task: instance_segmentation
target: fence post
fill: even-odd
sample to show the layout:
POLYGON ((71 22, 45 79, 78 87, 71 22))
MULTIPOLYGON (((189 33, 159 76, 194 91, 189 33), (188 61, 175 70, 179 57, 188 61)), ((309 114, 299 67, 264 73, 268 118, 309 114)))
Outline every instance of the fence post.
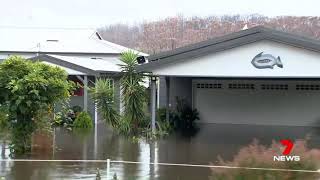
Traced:
POLYGON ((107 159, 107 180, 109 180, 109 177, 111 177, 110 172, 110 159, 107 159))

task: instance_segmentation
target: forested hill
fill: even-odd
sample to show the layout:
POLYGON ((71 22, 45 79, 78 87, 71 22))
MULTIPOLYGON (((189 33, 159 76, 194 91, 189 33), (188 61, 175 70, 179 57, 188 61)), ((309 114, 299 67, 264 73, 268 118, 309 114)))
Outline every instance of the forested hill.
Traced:
POLYGON ((186 18, 182 16, 178 16, 152 22, 147 22, 132 26, 121 24, 117 24, 104 27, 98 29, 104 39, 115 43, 142 51, 146 53, 152 54, 163 51, 169 50, 189 44, 205 40, 232 32, 238 31, 247 26, 248 28, 259 25, 263 25, 277 29, 300 34, 320 39, 320 17, 308 17, 286 16, 273 17, 273 18, 257 15, 240 16, 213 16, 202 18, 198 17, 186 18))

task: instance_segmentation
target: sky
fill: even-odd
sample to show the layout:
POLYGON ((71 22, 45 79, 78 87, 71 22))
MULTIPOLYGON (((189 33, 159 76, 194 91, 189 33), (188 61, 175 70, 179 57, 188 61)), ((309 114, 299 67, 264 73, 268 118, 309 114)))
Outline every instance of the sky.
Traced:
POLYGON ((0 17, 0 26, 33 27, 61 27, 96 28, 115 23, 124 23, 133 24, 161 19, 172 16, 178 15, 182 15, 186 17, 195 16, 225 15, 229 14, 233 15, 238 14, 242 15, 251 14, 259 14, 269 16, 291 15, 298 16, 320 16, 319 8, 320 4, 320 0, 0 0, 1 4, 0 17))

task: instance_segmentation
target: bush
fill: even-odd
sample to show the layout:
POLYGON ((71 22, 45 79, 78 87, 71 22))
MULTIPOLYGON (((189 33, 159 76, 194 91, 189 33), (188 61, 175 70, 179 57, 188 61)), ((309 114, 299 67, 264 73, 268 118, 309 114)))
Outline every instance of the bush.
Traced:
POLYGON ((92 128, 93 126, 92 118, 90 116, 87 112, 81 112, 76 118, 73 124, 74 127, 77 128, 92 128))
POLYGON ((56 103, 69 98, 70 97, 70 93, 74 88, 74 83, 67 80, 67 72, 60 68, 52 66, 39 62, 30 61, 18 56, 11 56, 0 64, 0 104, 8 104, 9 113, 10 115, 10 121, 32 121, 35 116, 38 115, 39 111, 46 110, 51 107, 56 103))
POLYGON ((163 132, 168 133, 174 129, 174 125, 173 121, 174 115, 174 111, 173 113, 170 109, 169 112, 169 121, 167 121, 166 116, 166 108, 161 108, 157 110, 157 121, 159 130, 163 132))
POLYGON ((67 102, 64 102, 62 105, 62 109, 61 111, 56 113, 55 116, 54 121, 52 123, 53 126, 61 126, 69 128, 72 128, 74 122, 77 116, 81 112, 79 112, 76 114, 73 109, 74 108, 69 108, 69 106, 67 102))
MULTIPOLYGON (((224 166, 245 167, 265 168, 288 169, 295 169, 312 170, 317 171, 320 166, 320 150, 314 149, 309 150, 307 147, 307 144, 305 140, 297 140, 291 154, 294 155, 300 156, 300 161, 294 161, 278 162, 273 160, 273 156, 277 155, 281 155, 282 149, 283 151, 283 146, 273 141, 272 145, 269 147, 264 146, 259 144, 256 139, 252 144, 242 148, 232 161, 226 163, 220 156, 218 165, 224 166)), ((250 179, 272 179, 276 180, 301 179, 319 179, 320 175, 317 173, 288 172, 280 171, 249 170, 239 169, 233 169, 213 168, 212 170, 213 180, 217 180, 250 179)))
POLYGON ((8 112, 9 114, 7 106, 0 105, 0 129, 7 128, 9 125, 8 116, 8 112))
MULTIPOLYGON (((160 121, 166 121, 166 113, 167 109, 165 108, 159 108, 157 111, 157 120, 160 121)), ((173 111, 169 109, 169 121, 173 119, 174 115, 174 112, 173 111)))
POLYGON ((185 99, 181 99, 177 97, 176 100, 177 102, 175 118, 175 126, 179 128, 186 129, 190 129, 194 127, 195 123, 195 121, 200 119, 199 116, 197 109, 191 109, 193 108, 189 105, 187 103, 185 99))
POLYGON ((197 110, 192 108, 186 101, 185 99, 182 99, 178 97, 176 99, 177 103, 176 108, 175 110, 170 110, 169 108, 169 121, 167 121, 166 116, 166 108, 162 108, 158 109, 157 114, 157 127, 161 133, 166 134, 173 130, 178 131, 180 131, 183 135, 190 136, 191 136, 198 132, 198 127, 196 127, 195 121, 200 119, 199 118, 199 114, 197 110))
POLYGON ((82 107, 78 106, 74 106, 71 108, 76 116, 83 111, 82 107))
POLYGON ((19 56, 10 56, 9 58, 0 63, 0 105, 8 105, 8 112, 9 116, 8 121, 12 135, 10 145, 13 155, 15 155, 29 151, 31 151, 31 135, 37 128, 37 124, 36 120, 40 119, 36 117, 40 115, 42 111, 46 111, 55 104, 69 98, 74 88, 74 83, 68 81, 68 75, 66 71, 60 68, 49 65, 36 61, 31 61, 19 56))

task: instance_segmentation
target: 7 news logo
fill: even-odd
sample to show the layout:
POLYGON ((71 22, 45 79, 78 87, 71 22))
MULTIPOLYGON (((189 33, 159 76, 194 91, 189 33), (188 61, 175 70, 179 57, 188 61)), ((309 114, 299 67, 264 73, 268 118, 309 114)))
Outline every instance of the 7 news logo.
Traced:
POLYGON ((300 161, 300 156, 291 156, 289 155, 291 152, 294 146, 294 143, 289 139, 283 139, 285 140, 280 140, 280 142, 284 147, 285 145, 285 148, 282 153, 282 155, 278 156, 274 156, 273 159, 275 161, 300 161))

